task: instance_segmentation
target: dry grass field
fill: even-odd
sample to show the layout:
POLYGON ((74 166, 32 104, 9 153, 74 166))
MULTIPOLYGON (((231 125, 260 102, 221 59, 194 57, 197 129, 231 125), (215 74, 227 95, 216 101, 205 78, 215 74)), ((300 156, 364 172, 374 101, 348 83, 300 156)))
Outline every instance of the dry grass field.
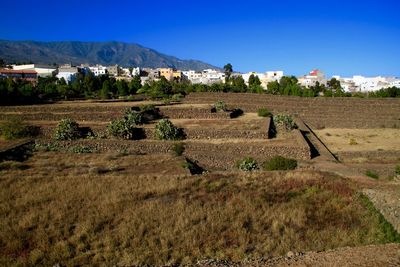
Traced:
POLYGON ((382 229, 378 215, 367 208, 348 181, 330 174, 310 171, 241 173, 217 173, 190 177, 180 165, 182 158, 168 155, 143 156, 119 154, 80 154, 53 152, 37 152, 32 158, 21 164, 7 165, 3 161, 0 182, 0 256, 2 265, 53 265, 59 263, 67 265, 129 265, 148 264, 153 265, 193 263, 202 258, 217 258, 238 261, 246 257, 273 256, 281 255, 291 251, 324 250, 337 247, 382 243, 387 242, 389 238, 382 229))
POLYGON ((336 129, 329 128, 315 131, 317 134, 330 149, 335 152, 346 151, 371 151, 394 150, 400 150, 400 129, 383 128, 365 129, 336 129))

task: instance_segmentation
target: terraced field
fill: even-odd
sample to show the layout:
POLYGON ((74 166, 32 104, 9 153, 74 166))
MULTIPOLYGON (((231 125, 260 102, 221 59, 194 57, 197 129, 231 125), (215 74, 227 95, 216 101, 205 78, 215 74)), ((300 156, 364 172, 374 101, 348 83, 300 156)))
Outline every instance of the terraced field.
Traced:
MULTIPOLYGON (((100 102, 82 101, 30 106, 0 107, 0 121, 15 116, 41 128, 41 135, 35 138, 34 145, 16 153, 26 153, 25 157, 12 158, 13 152, 0 160, 0 264, 4 266, 64 265, 68 266, 95 265, 147 265, 248 266, 323 265, 351 265, 372 266, 371 261, 383 266, 400 262, 396 252, 400 237, 391 224, 399 228, 398 206, 392 207, 400 189, 400 183, 393 170, 400 161, 397 145, 400 108, 400 100, 334 99, 317 98, 308 99, 249 94, 191 94, 181 103, 167 105, 157 102, 100 102), (180 141, 159 141, 154 134, 157 119, 141 126, 144 136, 139 140, 123 140, 108 136, 105 132, 110 121, 123 115, 124 109, 149 103, 156 104, 162 117, 168 118, 185 132, 186 138, 180 141), (238 171, 236 161, 251 156, 260 164, 276 155, 297 159, 299 167, 293 171, 238 171), (92 137, 71 141, 55 141, 52 134, 56 125, 62 118, 74 118, 82 127, 89 127, 94 133, 92 137), (273 121, 268 117, 258 117, 256 113, 259 107, 266 107, 275 114, 283 112, 296 116, 297 130, 273 133, 273 121), (225 100, 230 110, 241 109, 245 113, 233 117, 230 112, 212 112, 211 107, 218 100, 225 100), (201 174, 195 174, 186 167, 191 162, 202 168, 201 174), (182 155, 173 154, 175 144, 183 144, 185 149, 182 155), (380 176, 376 179, 366 176, 366 170, 376 171, 380 176), (356 145, 348 143, 352 138, 356 140, 356 145), (343 110, 349 114, 343 119, 343 110)), ((21 141, 0 140, 0 151, 8 152, 21 141)))

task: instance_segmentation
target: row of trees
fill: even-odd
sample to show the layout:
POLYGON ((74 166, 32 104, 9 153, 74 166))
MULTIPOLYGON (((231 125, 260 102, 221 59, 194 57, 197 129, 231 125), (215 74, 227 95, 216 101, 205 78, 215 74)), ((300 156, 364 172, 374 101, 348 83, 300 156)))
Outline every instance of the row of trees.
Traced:
POLYGON ((122 80, 117 80, 106 75, 98 76, 91 74, 87 74, 79 73, 74 81, 68 84, 64 79, 58 79, 55 77, 39 78, 36 85, 21 80, 5 79, 0 79, 0 104, 20 104, 62 99, 84 98, 89 99, 93 98, 104 99, 125 97, 137 94, 143 94, 152 98, 158 98, 169 97, 175 94, 180 94, 184 95, 193 92, 236 92, 267 93, 277 95, 289 95, 307 97, 315 97, 321 95, 329 97, 342 97, 346 96, 369 97, 400 97, 400 88, 393 87, 370 93, 345 93, 341 86, 339 81, 334 78, 327 82, 327 86, 317 83, 309 88, 304 87, 299 85, 296 77, 292 76, 284 76, 280 80, 269 83, 266 90, 261 86, 261 82, 258 76, 252 75, 249 77, 248 86, 240 75, 233 75, 233 71, 231 63, 224 66, 225 76, 225 83, 216 83, 211 85, 199 84, 192 84, 187 81, 169 81, 162 77, 157 81, 152 81, 142 86, 140 77, 136 76, 129 82, 122 80))
POLYGON ((4 79, 0 79, 0 104, 20 104, 62 99, 83 98, 89 99, 92 98, 100 98, 102 99, 115 98, 133 95, 142 87, 140 77, 136 76, 129 82, 122 80, 117 80, 106 75, 100 76, 95 76, 91 74, 84 75, 83 73, 79 73, 74 81, 68 84, 63 78, 59 79, 55 77, 49 77, 45 78, 39 77, 36 85, 23 80, 14 80, 10 78, 4 79))

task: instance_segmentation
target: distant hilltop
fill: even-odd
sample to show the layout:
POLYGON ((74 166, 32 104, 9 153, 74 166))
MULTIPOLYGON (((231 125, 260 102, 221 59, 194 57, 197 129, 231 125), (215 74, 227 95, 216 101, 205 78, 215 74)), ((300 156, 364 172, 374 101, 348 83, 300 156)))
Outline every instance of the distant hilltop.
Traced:
POLYGON ((69 64, 78 65, 82 63, 91 64, 113 65, 143 67, 155 68, 164 67, 174 68, 184 70, 194 70, 199 71, 205 69, 220 69, 212 65, 196 60, 182 60, 178 58, 160 53, 152 49, 135 44, 120 42, 84 42, 72 41, 50 42, 26 41, 16 41, 0 40, 0 58, 10 63, 33 62, 40 64, 69 64))

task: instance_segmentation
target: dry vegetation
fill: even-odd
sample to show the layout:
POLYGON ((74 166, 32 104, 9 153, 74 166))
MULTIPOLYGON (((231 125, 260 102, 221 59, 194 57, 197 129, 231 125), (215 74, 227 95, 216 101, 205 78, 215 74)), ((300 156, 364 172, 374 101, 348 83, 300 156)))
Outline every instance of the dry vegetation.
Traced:
POLYGON ((208 258, 230 259, 235 261, 250 257, 283 255, 289 251, 325 250, 330 248, 387 242, 387 237, 379 224, 379 216, 364 206, 348 181, 329 174, 309 171, 279 172, 259 172, 254 174, 226 173, 189 176, 181 166, 182 158, 169 155, 157 155, 147 156, 119 154, 78 154, 54 152, 38 152, 24 164, 24 168, 3 168, 0 175, 0 264, 5 266, 22 264, 47 266, 59 263, 69 265, 119 265, 192 263, 199 259, 208 258))
POLYGON ((348 151, 369 151, 392 150, 400 150, 400 129, 380 128, 382 129, 334 129, 330 128, 330 129, 315 130, 316 133, 333 152, 348 151))

